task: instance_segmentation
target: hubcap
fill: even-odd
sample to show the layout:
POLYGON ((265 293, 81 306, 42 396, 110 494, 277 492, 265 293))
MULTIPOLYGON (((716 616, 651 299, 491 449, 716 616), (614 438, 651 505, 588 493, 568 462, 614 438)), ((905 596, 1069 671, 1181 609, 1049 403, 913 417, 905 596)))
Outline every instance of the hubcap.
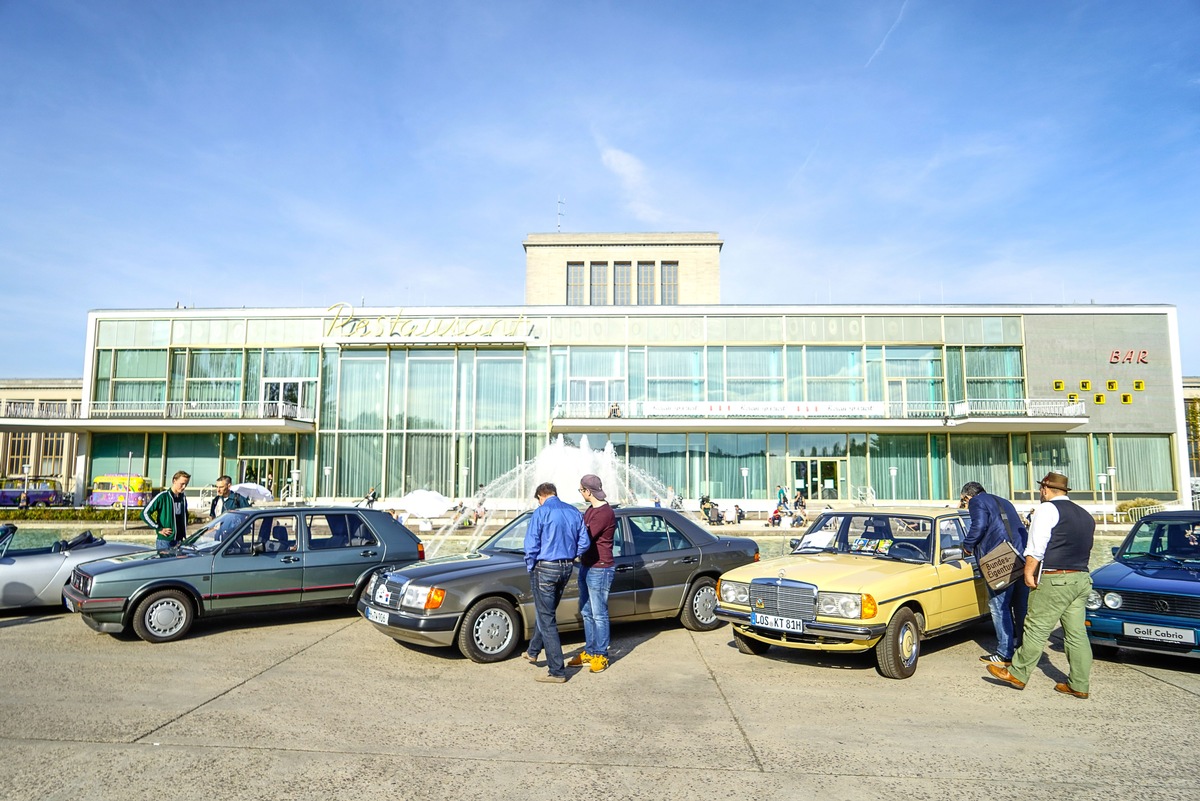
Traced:
POLYGON ((900 653, 903 663, 907 666, 911 665, 916 661, 918 654, 918 644, 919 642, 915 628, 910 625, 905 625, 902 630, 900 636, 900 653))
POLYGON ((170 598, 158 601, 150 606, 145 615, 146 624, 148 629, 158 636, 163 637, 176 633, 183 624, 186 618, 186 611, 178 600, 170 598))
POLYGON ((500 652, 506 647, 513 637, 513 627, 512 622, 508 615, 499 610, 492 609, 483 613, 476 619, 473 629, 474 641, 478 648, 485 653, 492 654, 500 652))
POLYGON ((693 602, 693 612, 696 618, 702 623, 707 624, 715 620, 715 611, 717 600, 715 588, 709 587, 704 587, 695 594, 693 602))

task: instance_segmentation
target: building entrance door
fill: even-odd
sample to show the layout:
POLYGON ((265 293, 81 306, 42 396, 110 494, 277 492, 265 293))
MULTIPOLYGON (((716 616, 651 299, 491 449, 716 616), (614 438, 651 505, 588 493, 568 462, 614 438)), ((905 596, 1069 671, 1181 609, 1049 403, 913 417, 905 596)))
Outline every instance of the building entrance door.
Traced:
POLYGON ((844 483, 846 474, 846 458, 801 458, 791 460, 791 495, 799 488, 808 500, 834 500, 843 499, 845 495, 844 483))
POLYGON ((268 488, 278 501, 291 496, 290 488, 291 472, 295 465, 295 459, 291 457, 264 457, 260 458, 241 458, 239 466, 239 481, 260 484, 268 488))

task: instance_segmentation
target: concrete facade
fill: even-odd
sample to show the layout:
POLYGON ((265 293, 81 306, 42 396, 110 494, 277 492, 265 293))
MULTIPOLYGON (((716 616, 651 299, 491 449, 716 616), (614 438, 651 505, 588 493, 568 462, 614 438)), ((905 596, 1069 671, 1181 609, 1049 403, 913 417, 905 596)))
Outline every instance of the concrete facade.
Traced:
POLYGON ((526 255, 525 305, 614 305, 614 265, 621 263, 630 265, 633 284, 631 305, 683 305, 716 304, 720 302, 720 251, 724 243, 716 233, 590 233, 584 234, 543 233, 528 235, 523 244, 526 255), (592 264, 607 265, 607 289, 605 303, 593 304, 590 283, 584 289, 582 303, 570 304, 568 298, 568 264, 581 264, 587 282, 592 264), (653 264, 654 298, 651 303, 639 303, 637 280, 639 263, 653 264), (663 264, 676 264, 678 271, 678 296, 674 304, 663 304, 663 264))

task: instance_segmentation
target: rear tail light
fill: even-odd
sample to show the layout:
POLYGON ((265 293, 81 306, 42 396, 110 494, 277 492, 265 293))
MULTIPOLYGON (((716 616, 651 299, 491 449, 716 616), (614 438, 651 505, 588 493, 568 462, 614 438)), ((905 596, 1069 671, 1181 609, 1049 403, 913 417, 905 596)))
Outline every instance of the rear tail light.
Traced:
POLYGON ((417 546, 418 552, 418 561, 424 561, 426 556, 425 553, 425 548, 423 543, 418 542, 417 546))

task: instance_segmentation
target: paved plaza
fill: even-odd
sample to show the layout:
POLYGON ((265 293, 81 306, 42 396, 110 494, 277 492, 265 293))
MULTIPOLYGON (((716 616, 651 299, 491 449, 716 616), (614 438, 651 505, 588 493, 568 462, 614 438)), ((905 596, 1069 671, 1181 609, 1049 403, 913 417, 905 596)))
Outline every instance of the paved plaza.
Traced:
MULTIPOLYGON (((1082 701, 1053 692, 1067 665, 1057 638, 1023 693, 992 684, 977 659, 990 640, 987 626, 927 643, 917 674, 904 682, 879 677, 872 657, 783 653, 754 658, 735 651, 728 627, 698 635, 669 622, 618 627, 612 668, 601 674, 577 673, 563 686, 533 682, 537 670, 518 658, 496 665, 475 665, 452 652, 411 648, 395 643, 362 620, 340 611, 307 612, 201 622, 185 640, 163 646, 93 633, 75 615, 0 615, 0 668, 7 684, 0 700, 0 798, 13 799, 481 799, 646 798, 868 799, 877 798, 1192 799, 1196 793, 1194 734, 1200 683, 1192 661, 1126 654, 1118 661, 1096 660, 1090 700, 1082 701)), ((580 647, 579 635, 568 635, 568 646, 580 647)))

